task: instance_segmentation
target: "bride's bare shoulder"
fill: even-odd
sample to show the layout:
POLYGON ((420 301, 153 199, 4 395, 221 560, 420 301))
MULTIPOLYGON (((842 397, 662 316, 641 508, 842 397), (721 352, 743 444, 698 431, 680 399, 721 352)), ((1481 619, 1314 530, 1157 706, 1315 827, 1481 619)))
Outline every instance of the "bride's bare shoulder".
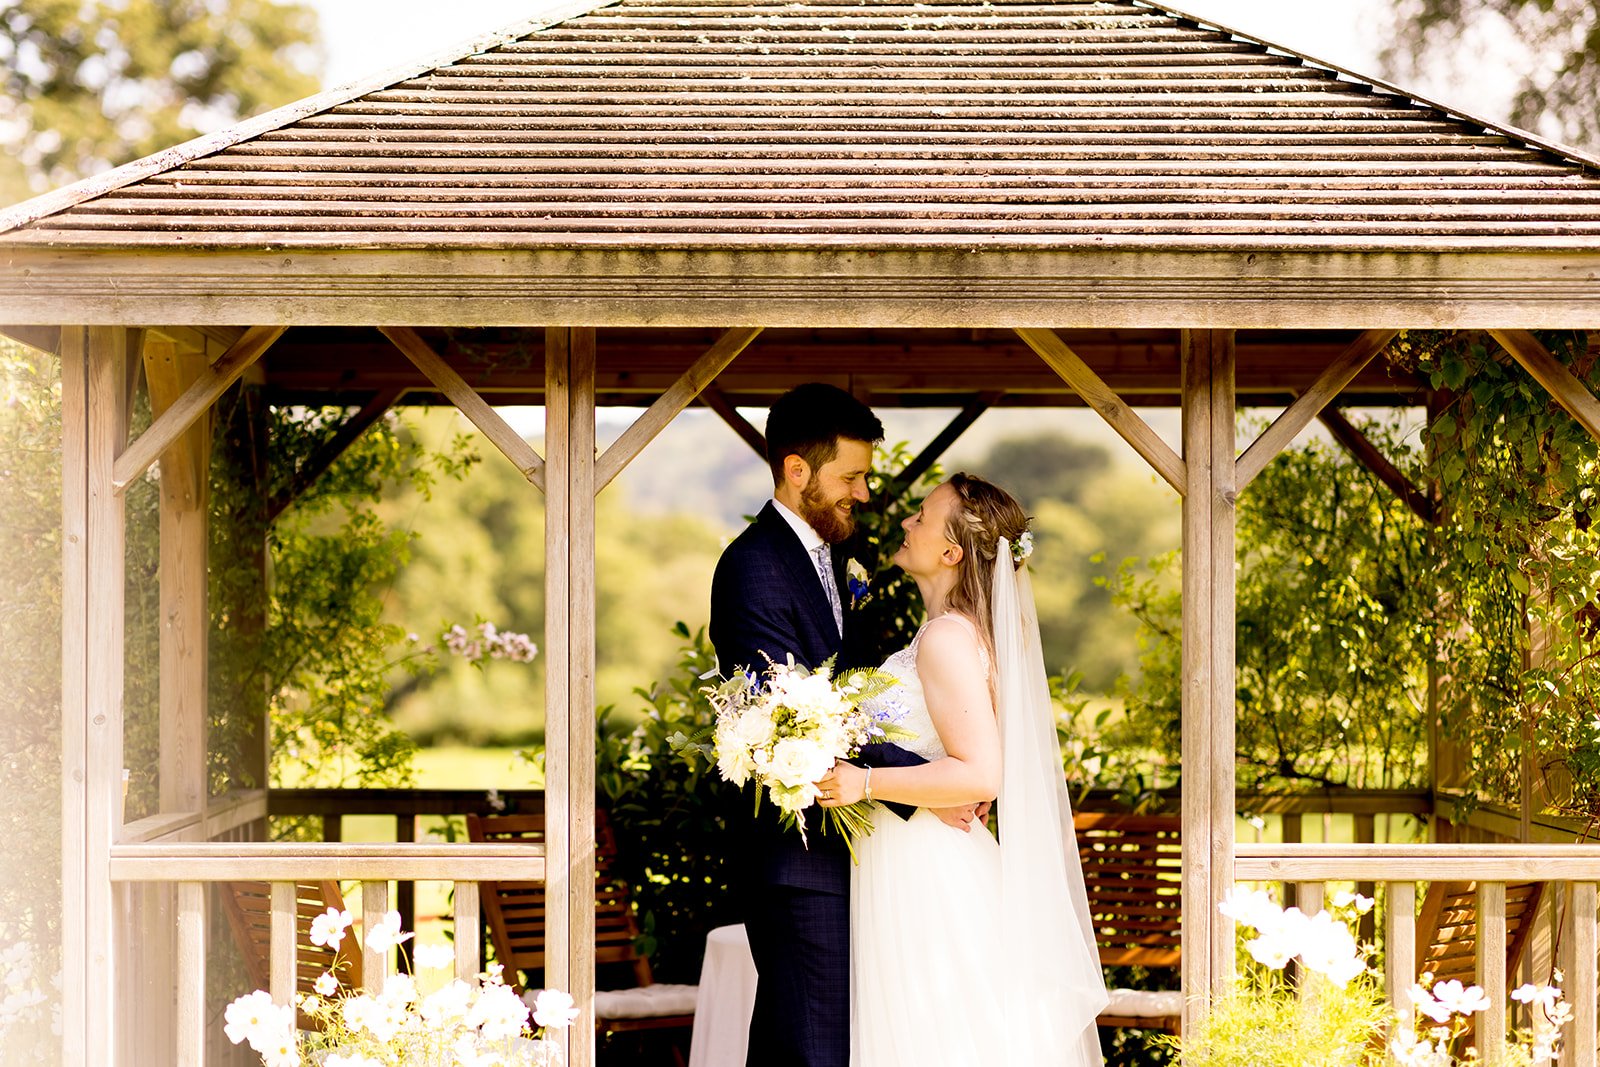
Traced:
POLYGON ((966 616, 951 612, 938 617, 926 624, 917 642, 917 658, 919 666, 948 665, 957 669, 980 663, 983 654, 975 623, 966 616))

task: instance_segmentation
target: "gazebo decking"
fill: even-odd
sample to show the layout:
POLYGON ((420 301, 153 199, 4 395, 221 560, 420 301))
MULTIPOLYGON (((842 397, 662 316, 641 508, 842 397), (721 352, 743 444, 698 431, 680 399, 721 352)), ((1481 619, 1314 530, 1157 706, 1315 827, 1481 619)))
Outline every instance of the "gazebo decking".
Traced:
MULTIPOLYGON (((834 380, 875 405, 986 407, 1090 405, 1184 498, 1183 981, 1191 1024, 1232 971, 1233 931, 1213 906, 1241 878, 1301 883, 1303 904, 1329 879, 1387 882, 1391 993, 1404 989, 1415 880, 1478 880, 1483 891, 1481 960, 1504 944, 1504 882, 1533 878, 1572 882, 1572 1063, 1596 1062, 1596 847, 1534 844, 1399 846, 1239 845, 1234 836, 1234 505, 1253 477, 1313 419, 1340 404, 1423 404, 1426 383, 1393 374, 1374 358, 1399 329, 1485 329, 1597 437, 1600 403, 1528 331, 1600 327, 1600 162, 1148 2, 945 3, 906 5, 622 2, 550 4, 529 22, 354 86, 338 89, 0 213, 0 320, 6 333, 58 353, 64 370, 65 1047, 69 1064, 126 1063, 129 1050, 107 1005, 138 995, 118 982, 117 894, 143 882, 166 888, 177 924, 151 943, 154 1000, 177 998, 177 1017, 159 1034, 161 1062, 202 1063, 205 1044, 204 883, 228 879, 360 879, 365 908, 386 908, 389 879, 452 880, 469 915, 478 880, 544 879, 551 927, 549 979, 588 1004, 593 992, 594 495, 687 404, 705 402, 756 443, 737 412, 806 379, 834 380), (207 799, 204 749, 205 519, 194 494, 163 493, 162 813, 134 828, 120 823, 123 489, 159 459, 164 473, 204 471, 207 408, 242 378, 269 403, 348 405, 354 432, 395 404, 444 400, 459 406, 546 496, 547 845, 288 845, 207 840, 267 815, 264 795, 207 799), (546 407, 545 454, 536 454, 491 408, 512 402, 546 407), (650 407, 605 455, 594 454, 597 405, 650 407), (1283 416, 1241 455, 1234 422, 1240 404, 1289 404, 1283 416), (1182 449, 1169 447, 1131 408, 1159 403, 1183 408, 1182 449), (156 420, 129 442, 126 416, 142 366, 156 420)), ((272 994, 286 1002, 292 987, 292 898, 280 890, 272 994)), ((1505 1030, 1503 969, 1479 970, 1495 1010, 1479 1025, 1487 1040, 1505 1030)), ((592 1033, 570 1034, 571 1063, 592 1062, 592 1033)), ((460 939, 458 970, 477 971, 476 945, 460 939)), ((375 953, 364 962, 369 981, 389 964, 375 953)))

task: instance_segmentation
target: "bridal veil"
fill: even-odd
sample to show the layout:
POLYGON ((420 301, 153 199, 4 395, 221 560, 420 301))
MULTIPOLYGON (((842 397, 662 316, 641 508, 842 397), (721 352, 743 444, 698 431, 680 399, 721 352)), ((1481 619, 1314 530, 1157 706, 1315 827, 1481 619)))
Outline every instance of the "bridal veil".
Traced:
POLYGON ((1090 915, 1030 581, 1026 568, 1014 568, 1009 541, 1001 539, 994 568, 992 603, 995 650, 996 706, 1002 742, 1003 774, 997 806, 1001 860, 1001 899, 997 902, 1002 932, 1002 956, 1016 985, 1006 1003, 1013 1016, 1005 1040, 1026 1043, 1028 1048, 1014 1048, 1005 1063, 1101 1065, 1096 1018, 1108 1001, 1090 915))

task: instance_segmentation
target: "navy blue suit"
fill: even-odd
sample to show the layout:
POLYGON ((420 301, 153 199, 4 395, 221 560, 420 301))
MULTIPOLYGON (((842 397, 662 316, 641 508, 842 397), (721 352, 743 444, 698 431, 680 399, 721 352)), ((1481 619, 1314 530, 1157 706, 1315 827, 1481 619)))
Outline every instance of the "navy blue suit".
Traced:
MULTIPOLYGON (((822 834, 815 809, 808 824, 809 849, 794 830, 783 830, 769 805, 752 818, 748 795, 735 818, 738 847, 734 868, 740 883, 748 934, 759 977, 747 1067, 849 1067, 849 852, 840 836, 822 834)), ((751 525, 730 544, 719 561, 712 587, 710 634, 723 675, 747 667, 763 671, 769 658, 782 663, 791 653, 797 662, 813 668, 835 655, 841 667, 858 665, 845 653, 846 643, 837 630, 813 561, 775 503, 769 502, 751 525)), ((873 766, 910 766, 926 761, 891 744, 864 748, 859 762, 873 766)), ((843 560, 836 551, 834 576, 845 611, 846 637, 850 629, 850 598, 839 578, 843 560)))

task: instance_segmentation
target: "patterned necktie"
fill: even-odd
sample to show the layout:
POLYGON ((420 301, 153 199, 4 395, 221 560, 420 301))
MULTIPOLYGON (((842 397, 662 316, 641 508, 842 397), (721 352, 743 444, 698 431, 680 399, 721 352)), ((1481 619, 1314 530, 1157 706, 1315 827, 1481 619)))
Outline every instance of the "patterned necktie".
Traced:
POLYGON ((842 637, 842 605, 833 572, 830 548, 827 544, 817 546, 812 553, 832 615, 839 633, 842 637))

